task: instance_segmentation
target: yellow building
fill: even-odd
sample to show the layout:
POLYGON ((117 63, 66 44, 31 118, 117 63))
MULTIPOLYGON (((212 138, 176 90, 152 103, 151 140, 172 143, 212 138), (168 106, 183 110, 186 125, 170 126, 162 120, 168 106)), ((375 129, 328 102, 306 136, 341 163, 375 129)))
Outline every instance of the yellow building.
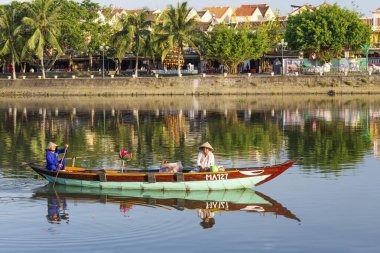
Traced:
POLYGON ((373 32, 372 40, 374 44, 374 48, 376 48, 380 49, 380 7, 373 12, 373 24, 372 28, 373 32))
POLYGON ((370 54, 376 53, 380 53, 380 8, 378 8, 371 14, 373 14, 372 17, 364 18, 363 17, 363 21, 368 25, 371 26, 373 34, 372 32, 372 35, 371 40, 373 43, 373 45, 370 51, 370 54))

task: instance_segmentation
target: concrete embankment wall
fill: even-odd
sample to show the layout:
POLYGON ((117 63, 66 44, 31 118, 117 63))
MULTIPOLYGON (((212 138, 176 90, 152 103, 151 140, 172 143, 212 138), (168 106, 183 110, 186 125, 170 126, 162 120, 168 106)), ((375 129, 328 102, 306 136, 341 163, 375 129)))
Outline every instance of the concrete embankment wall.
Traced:
POLYGON ((250 76, 232 76, 228 77, 216 76, 208 76, 204 77, 198 76, 185 77, 137 78, 119 78, 91 79, 87 78, 67 79, 36 79, 0 80, 0 96, 85 96, 141 95, 227 95, 292 94, 326 94, 332 91, 338 94, 380 94, 380 75, 369 76, 365 75, 354 75, 350 76, 250 76))

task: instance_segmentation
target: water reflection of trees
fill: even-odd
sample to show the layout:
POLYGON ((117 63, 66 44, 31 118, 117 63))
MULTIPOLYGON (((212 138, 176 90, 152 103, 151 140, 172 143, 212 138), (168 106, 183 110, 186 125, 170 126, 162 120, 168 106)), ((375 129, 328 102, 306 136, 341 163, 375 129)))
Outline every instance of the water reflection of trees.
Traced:
POLYGON ((220 155, 229 156, 249 156, 250 160, 256 161, 260 161, 262 157, 278 156, 281 151, 284 138, 281 129, 281 127, 275 119, 266 118, 264 113, 257 113, 248 117, 244 115, 239 116, 239 111, 232 111, 224 115, 214 115, 213 120, 208 120, 208 130, 211 141, 217 149, 220 155))
POLYGON ((316 123, 318 126, 317 128, 313 127, 314 121, 309 121, 305 123, 304 129, 294 127, 286 129, 286 134, 288 138, 288 145, 289 155, 293 157, 302 157, 302 163, 306 168, 315 167, 319 167, 323 171, 328 172, 340 170, 343 167, 351 167, 363 159, 364 155, 370 151, 372 146, 370 139, 364 137, 366 129, 347 126, 345 126, 343 122, 335 121, 330 122, 320 121, 316 123))
POLYGON ((70 143, 69 156, 97 155, 97 158, 81 161, 81 166, 117 166, 116 152, 121 149, 132 149, 134 156, 130 166, 137 167, 146 167, 159 163, 162 159, 175 161, 180 160, 186 165, 192 164, 200 143, 210 141, 217 150, 218 158, 226 160, 239 159, 254 161, 263 161, 278 157, 285 149, 289 158, 302 157, 304 168, 318 167, 326 171, 339 170, 349 164, 354 164, 361 160, 372 148, 372 139, 376 139, 378 127, 375 120, 377 108, 369 110, 369 105, 335 105, 331 110, 326 105, 321 109, 297 109, 302 107, 269 110, 235 109, 214 110, 198 109, 143 110, 139 109, 104 109, 91 107, 78 109, 67 107, 61 109, 54 106, 37 108, 15 107, 0 109, 0 130, 2 145, 0 145, 0 163, 10 164, 44 158, 45 144, 50 140, 61 144, 70 143))

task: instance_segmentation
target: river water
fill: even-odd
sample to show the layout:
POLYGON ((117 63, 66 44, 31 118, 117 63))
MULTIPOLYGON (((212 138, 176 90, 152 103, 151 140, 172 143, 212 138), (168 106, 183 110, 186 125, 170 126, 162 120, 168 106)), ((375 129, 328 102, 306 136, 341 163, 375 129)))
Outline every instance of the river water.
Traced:
POLYGON ((85 98, 56 98, 0 99, 0 252, 189 252, 371 252, 378 252, 380 196, 380 96, 304 97, 289 96, 205 97, 142 97, 85 98), (104 190, 49 185, 23 164, 27 161, 43 160, 46 145, 50 140, 62 146, 67 142, 70 146, 67 154, 68 164, 76 156, 76 167, 120 169, 121 163, 116 153, 123 148, 133 152, 133 160, 126 165, 130 168, 158 168, 162 160, 182 162, 185 166, 194 164, 199 144, 208 141, 214 146, 217 163, 229 167, 269 165, 300 157, 296 165, 277 178, 252 190, 219 192, 152 192, 104 190))

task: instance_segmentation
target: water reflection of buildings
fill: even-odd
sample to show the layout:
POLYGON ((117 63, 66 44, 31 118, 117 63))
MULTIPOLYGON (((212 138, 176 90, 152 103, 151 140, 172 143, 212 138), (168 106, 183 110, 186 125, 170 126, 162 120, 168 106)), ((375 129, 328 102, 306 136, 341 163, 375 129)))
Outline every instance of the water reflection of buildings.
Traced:
POLYGON ((369 119, 370 119, 368 124, 369 126, 369 134, 372 138, 373 136, 373 148, 374 156, 379 159, 380 159, 380 109, 376 110, 369 110, 369 119))
POLYGON ((297 109, 293 110, 284 110, 282 114, 283 116, 283 126, 301 126, 302 129, 305 125, 305 123, 311 120, 320 120, 326 122, 330 122, 334 121, 339 122, 343 122, 345 126, 354 127, 358 127, 363 121, 365 117, 365 112, 359 110, 353 109, 344 109, 334 110, 324 109, 304 110, 297 109))

